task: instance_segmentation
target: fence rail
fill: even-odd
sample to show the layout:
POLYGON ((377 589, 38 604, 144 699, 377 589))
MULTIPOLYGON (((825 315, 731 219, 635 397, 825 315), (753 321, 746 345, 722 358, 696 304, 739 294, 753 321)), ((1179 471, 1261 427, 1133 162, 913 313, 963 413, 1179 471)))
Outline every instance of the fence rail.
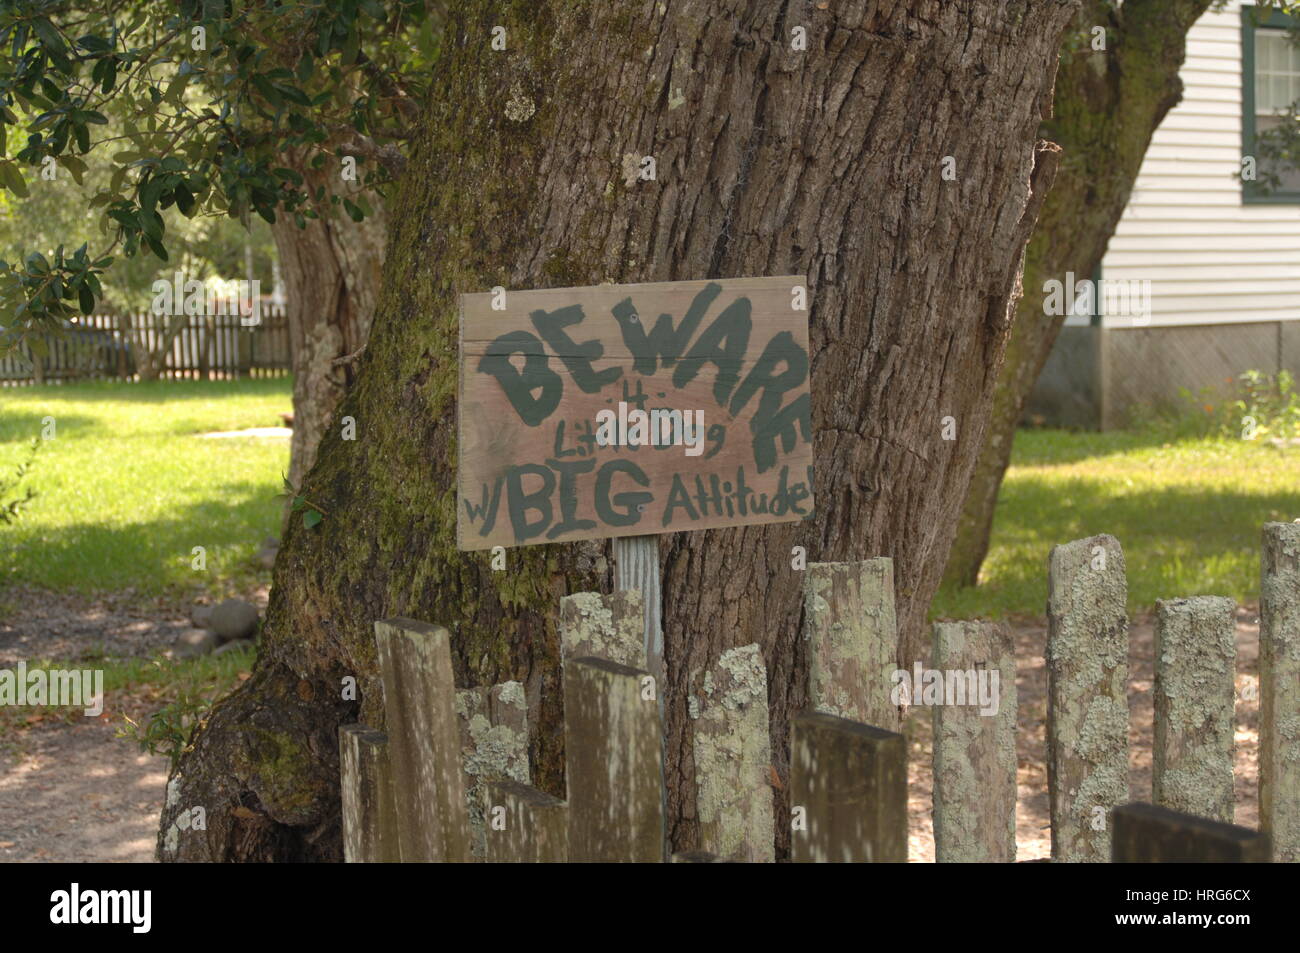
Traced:
MULTIPOLYGON (((803 638, 808 642, 810 710, 792 718, 789 767, 790 817, 774 818, 765 667, 757 644, 733 648, 689 679, 699 824, 698 849, 670 856, 664 844, 662 737, 655 681, 644 668, 639 594, 582 593, 562 598, 559 615, 565 700, 566 798, 558 799, 527 784, 527 726, 520 683, 457 691, 452 681, 449 630, 401 618, 375 623, 389 735, 353 726, 340 728, 345 856, 349 862, 396 860, 760 862, 773 860, 774 825, 789 824, 792 861, 899 862, 907 858, 907 742, 899 732, 892 562, 874 559, 857 562, 807 566, 803 638)), ((1232 825, 1232 676, 1235 666, 1231 603, 1213 596, 1163 601, 1158 605, 1154 804, 1128 804, 1127 616, 1124 556, 1118 540, 1105 534, 1055 547, 1049 561, 1048 744, 1053 860, 1094 862, 1300 861, 1300 738, 1294 730, 1300 683, 1300 524, 1270 523, 1262 530, 1260 832, 1232 825)), ((930 705, 934 728, 934 835, 937 861, 1014 862, 1016 798, 1016 688, 1012 642, 1000 624, 937 623, 924 696, 903 695, 902 702, 930 705)))
POLYGON ((68 321, 63 330, 43 333, 46 355, 38 358, 25 342, 16 351, 0 355, 0 387, 96 379, 136 380, 155 376, 159 379, 221 379, 281 376, 290 372, 292 359, 287 315, 282 307, 263 305, 259 323, 245 326, 237 314, 171 316, 166 314, 104 315, 79 316, 68 321))

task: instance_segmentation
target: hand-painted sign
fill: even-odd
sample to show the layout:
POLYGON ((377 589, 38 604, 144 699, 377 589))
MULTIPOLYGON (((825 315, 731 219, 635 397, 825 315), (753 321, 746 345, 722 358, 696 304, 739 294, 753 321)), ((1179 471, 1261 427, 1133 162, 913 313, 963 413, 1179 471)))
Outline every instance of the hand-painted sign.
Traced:
POLYGON ((458 500, 458 545, 473 549, 797 520, 812 514, 812 439, 805 281, 797 276, 467 294, 461 296, 458 500))

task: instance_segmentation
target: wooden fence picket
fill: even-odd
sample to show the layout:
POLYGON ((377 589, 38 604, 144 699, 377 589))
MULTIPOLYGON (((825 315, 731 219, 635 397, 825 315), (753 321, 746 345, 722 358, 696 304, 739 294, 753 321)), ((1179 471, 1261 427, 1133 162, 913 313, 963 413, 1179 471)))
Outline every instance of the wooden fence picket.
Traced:
POLYGON ((1017 761, 1015 739, 1017 712, 1016 671, 1013 645, 1009 631, 1001 624, 975 622, 935 623, 932 667, 941 672, 962 673, 968 677, 959 685, 965 696, 955 704, 942 703, 933 707, 933 825, 936 862, 1015 862, 1016 854, 1017 761), (998 676, 993 711, 985 712, 979 704, 978 683, 982 676, 992 689, 992 672, 998 676))
POLYGON ((471 859, 469 827, 460 749, 448 631, 442 627, 402 618, 375 622, 376 641, 384 688, 387 732, 400 826, 401 857, 403 861, 467 861, 471 859))
POLYGON ((485 785, 487 805, 486 860, 493 863, 562 863, 568 861, 568 817, 565 803, 528 785, 509 779, 488 781, 485 785))
POLYGON ((1047 664, 1049 679, 1048 716, 1048 778, 1053 860, 1069 862, 1106 862, 1111 854, 1109 813, 1128 799, 1128 716, 1127 697, 1128 647, 1127 586, 1123 554, 1119 542, 1113 536, 1101 535, 1054 547, 1049 559, 1047 664))
POLYGON ((898 667, 898 649, 892 560, 886 557, 857 562, 808 564, 805 574, 804 638, 808 641, 810 707, 814 710, 893 731, 901 730, 900 710, 891 697, 893 685, 892 674, 898 667))
POLYGON ((1269 862, 1271 848, 1268 835, 1242 827, 1142 803, 1131 803, 1116 808, 1112 814, 1113 829, 1111 861, 1117 863, 1220 863, 1269 862))
POLYGON ((345 861, 349 863, 385 863, 400 861, 395 794, 389 759, 386 733, 355 724, 342 726, 340 730, 341 810, 345 861))
MULTIPOLYGON (((484 859, 495 862, 768 862, 774 860, 773 784, 778 784, 768 726, 766 667, 758 643, 731 648, 687 678, 700 849, 670 853, 665 848, 665 799, 659 685, 638 663, 646 658, 640 592, 565 596, 560 605, 567 798, 563 801, 528 785, 527 706, 522 683, 455 690, 447 629, 402 618, 375 623, 388 734, 353 725, 340 729, 344 848, 348 861, 484 859)), ((1264 531, 1260 645, 1261 733, 1260 832, 1231 825, 1235 604, 1215 596, 1157 602, 1153 804, 1128 804, 1127 589, 1123 551, 1112 536, 1097 536, 1054 547, 1049 562, 1047 763, 1054 861, 1247 862, 1300 859, 1300 773, 1291 721, 1300 702, 1300 524, 1268 524, 1264 531)), ((907 742, 902 734, 862 721, 867 714, 895 725, 897 636, 892 607, 892 566, 887 559, 809 565, 805 610, 812 709, 790 720, 791 859, 796 862, 901 862, 907 860, 907 742)), ((939 862, 1015 860, 1017 699, 1014 646, 1004 625, 980 622, 936 623, 931 668, 945 690, 933 705, 934 839, 939 862)))
POLYGON ((1156 602, 1153 764, 1153 802, 1161 807, 1231 824, 1234 820, 1235 798, 1233 768, 1235 721, 1235 601, 1226 598, 1207 596, 1156 602))
MULTIPOLYGON (((0 387, 90 379, 134 379, 146 353, 157 351, 174 316, 147 312, 136 314, 75 316, 66 330, 40 332, 48 353, 38 360, 26 344, 17 352, 0 355, 0 387)), ((243 325, 239 314, 187 315, 170 346, 164 350, 159 378, 165 380, 284 376, 292 370, 292 348, 287 314, 282 307, 263 305, 258 325, 243 325)))
POLYGON ((660 724, 653 680, 647 672, 602 659, 592 657, 567 660, 564 665, 565 743, 570 860, 581 862, 662 862, 664 858, 663 778, 660 724))
POLYGON ((1260 700, 1259 777, 1260 827, 1271 835, 1275 862, 1300 862, 1300 523, 1267 523, 1263 531, 1259 647, 1259 696, 1260 700))
POLYGON ((722 857, 747 862, 774 862, 773 797, 771 783, 771 755, 766 667, 757 643, 725 651, 716 663, 691 680, 694 688, 690 703, 701 848, 722 857))
POLYGON ((804 713, 791 720, 791 763, 792 859, 796 862, 907 862, 907 779, 906 746, 904 736, 826 714, 804 713))

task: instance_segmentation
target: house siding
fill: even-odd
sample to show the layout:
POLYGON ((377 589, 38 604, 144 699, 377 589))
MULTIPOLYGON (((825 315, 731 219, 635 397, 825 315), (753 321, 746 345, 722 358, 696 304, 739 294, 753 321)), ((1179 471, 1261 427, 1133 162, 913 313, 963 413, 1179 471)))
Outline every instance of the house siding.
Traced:
MULTIPOLYGON (((1242 149, 1242 46, 1241 3, 1231 2, 1221 11, 1208 11, 1190 30, 1183 76, 1185 97, 1156 130, 1127 207, 1103 260, 1102 273, 1106 280, 1151 280, 1151 327, 1300 320, 1300 204, 1245 204, 1236 174, 1240 169, 1242 149)), ((1102 318, 1106 328, 1133 328, 1130 317, 1102 318)))

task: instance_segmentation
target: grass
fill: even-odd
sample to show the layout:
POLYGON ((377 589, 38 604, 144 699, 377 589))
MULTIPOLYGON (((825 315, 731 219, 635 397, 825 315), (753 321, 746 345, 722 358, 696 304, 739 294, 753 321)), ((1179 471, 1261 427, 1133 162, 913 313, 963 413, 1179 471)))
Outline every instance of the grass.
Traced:
POLYGON ((1206 594, 1229 596, 1242 603, 1259 600, 1260 530, 1264 522, 1300 519, 1300 448, 1278 449, 1263 442, 1213 438, 1162 439, 1156 432, 1073 433, 1053 430, 1022 430, 1017 435, 1013 457, 995 515, 992 546, 977 589, 943 589, 931 607, 935 618, 991 618, 1045 614, 1047 562, 1051 546, 1098 533, 1110 533, 1118 538, 1125 553, 1131 613, 1150 609, 1157 599, 1206 594))
POLYGON ((53 417, 56 438, 42 441, 26 483, 39 492, 12 525, 0 527, 0 580, 67 591, 89 592, 133 587, 142 595, 159 595, 177 587, 200 585, 210 590, 246 585, 257 573, 251 559, 264 537, 277 534, 282 501, 275 499, 288 466, 288 440, 258 438, 202 439, 195 434, 281 424, 277 414, 292 409, 289 378, 234 381, 129 383, 106 382, 0 389, 0 473, 12 472, 42 431, 44 418, 53 417), (191 568, 196 545, 206 549, 206 573, 191 568))
MULTIPOLYGON (((288 441, 256 439, 200 440, 195 433, 279 424, 277 414, 291 407, 289 379, 228 382, 93 383, 0 390, 0 474, 19 464, 48 414, 56 421, 56 440, 43 442, 28 481, 39 493, 14 524, 0 527, 0 584, 7 580, 55 589, 81 591, 134 589, 148 596, 199 583, 209 591, 246 584, 259 573, 250 559, 264 537, 277 533, 281 501, 275 498, 288 457, 288 441), (191 549, 206 547, 207 573, 191 569, 191 549)), ((995 519, 993 545, 978 589, 940 591, 932 614, 942 618, 1041 615, 1046 601, 1046 564, 1051 545, 1106 531, 1118 537, 1125 550, 1133 611, 1149 608, 1157 598, 1218 593, 1244 602, 1258 599, 1259 535, 1263 522, 1300 518, 1300 447, 1281 451, 1262 442, 1196 437, 1167 437, 1150 428, 1141 432, 1077 433, 1049 430, 1021 430, 995 519)))

